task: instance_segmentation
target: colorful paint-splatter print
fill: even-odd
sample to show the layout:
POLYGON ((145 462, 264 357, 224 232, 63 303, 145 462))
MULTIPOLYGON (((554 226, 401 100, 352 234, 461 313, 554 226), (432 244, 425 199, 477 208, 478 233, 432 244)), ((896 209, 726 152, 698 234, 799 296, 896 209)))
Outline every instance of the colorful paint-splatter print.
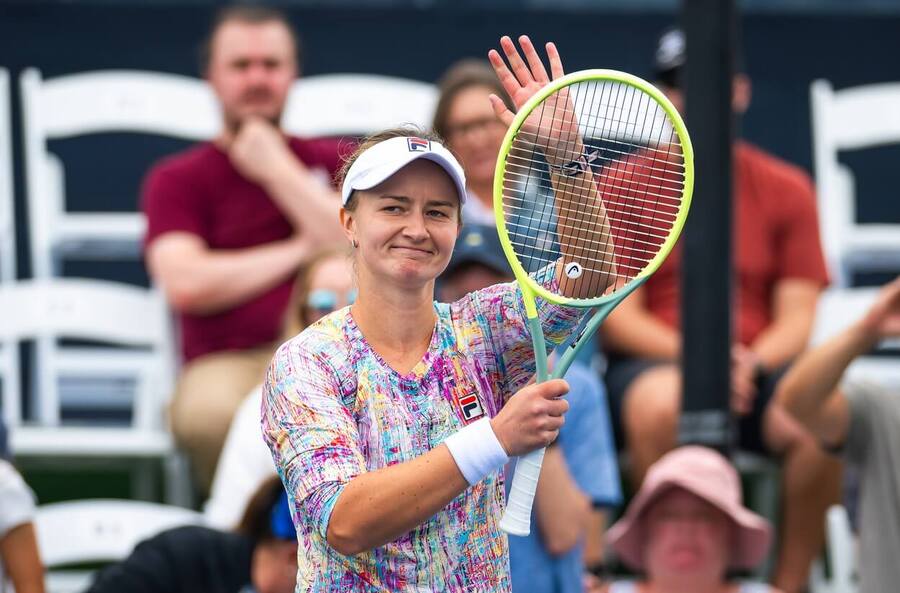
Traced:
MULTIPOLYGON (((386 364, 364 339, 348 308, 333 313, 282 346, 270 366, 264 390, 262 430, 292 501, 299 542, 296 592, 369 592, 396 591, 501 592, 510 590, 507 541, 498 525, 504 502, 503 477, 499 470, 465 491, 437 514, 396 541, 355 556, 343 556, 327 544, 326 532, 330 514, 345 485, 357 475, 412 459, 429 451, 467 423, 477 419, 479 408, 462 409, 475 393, 482 413, 493 417, 508 397, 524 386, 534 373, 534 360, 519 287, 514 283, 491 286, 452 304, 435 304, 437 320, 429 348, 421 361, 404 376, 386 364)), ((582 311, 539 302, 539 315, 549 344, 563 341, 580 319, 582 311)), ((546 284, 553 284, 552 274, 545 270, 546 284)))

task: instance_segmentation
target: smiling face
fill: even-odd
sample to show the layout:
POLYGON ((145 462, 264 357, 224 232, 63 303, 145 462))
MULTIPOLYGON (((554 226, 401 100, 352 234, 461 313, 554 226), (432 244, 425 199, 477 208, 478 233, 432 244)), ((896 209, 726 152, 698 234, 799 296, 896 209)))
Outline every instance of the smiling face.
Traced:
POLYGON ((459 229, 459 198, 455 184, 440 165, 425 159, 418 159, 405 166, 385 181, 369 190, 357 190, 354 197, 355 205, 352 211, 341 210, 341 219, 348 239, 357 244, 356 257, 361 289, 365 280, 371 279, 377 283, 385 282, 411 288, 420 287, 434 280, 448 264, 459 229))
POLYGON ((645 532, 645 566, 651 580, 713 582, 723 578, 728 565, 731 546, 732 526, 727 516, 714 505, 684 490, 674 489, 663 495, 648 510, 643 521, 645 532))
POLYGON ((252 23, 234 20, 223 23, 215 33, 211 43, 207 77, 221 104, 227 129, 236 129, 244 119, 250 116, 258 116, 278 125, 291 85, 297 76, 296 49, 292 35, 285 24, 279 21, 252 23))

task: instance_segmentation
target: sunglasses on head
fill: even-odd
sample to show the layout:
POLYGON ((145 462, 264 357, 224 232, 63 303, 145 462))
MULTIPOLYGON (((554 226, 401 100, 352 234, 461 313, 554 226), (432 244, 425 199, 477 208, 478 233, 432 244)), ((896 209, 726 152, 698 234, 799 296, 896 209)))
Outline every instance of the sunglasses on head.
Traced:
MULTIPOLYGON (((336 307, 342 295, 334 291, 326 289, 317 289, 310 292, 307 298, 306 305, 311 308, 320 311, 333 311, 336 307)), ((343 295, 347 305, 353 304, 357 295, 356 289, 352 289, 343 295)))

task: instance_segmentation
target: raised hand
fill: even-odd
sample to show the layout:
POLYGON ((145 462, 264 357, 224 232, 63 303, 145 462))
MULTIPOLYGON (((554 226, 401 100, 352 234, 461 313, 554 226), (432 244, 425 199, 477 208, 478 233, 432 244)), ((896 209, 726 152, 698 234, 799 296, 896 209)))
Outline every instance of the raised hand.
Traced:
POLYGON ((900 337, 900 275, 882 288, 874 303, 864 318, 863 323, 867 330, 877 339, 900 337))
MULTIPOLYGON (((489 50, 488 57, 500 81, 517 110, 549 82, 563 76, 564 72, 560 56, 554 43, 550 42, 545 45, 550 67, 549 76, 540 57, 528 36, 522 35, 519 39, 521 55, 510 37, 504 35, 499 42, 509 66, 497 50, 489 50)), ((543 151, 552 164, 565 164, 579 157, 583 149, 574 107, 568 89, 562 89, 551 96, 532 112, 522 127, 520 138, 533 142, 543 151)), ((491 94, 490 100, 496 116, 509 128, 515 116, 498 96, 491 94)))
POLYGON ((274 125, 260 117, 248 117, 243 123, 228 147, 228 155, 233 164, 243 176, 263 186, 268 184, 289 165, 301 165, 292 155, 284 137, 274 125))

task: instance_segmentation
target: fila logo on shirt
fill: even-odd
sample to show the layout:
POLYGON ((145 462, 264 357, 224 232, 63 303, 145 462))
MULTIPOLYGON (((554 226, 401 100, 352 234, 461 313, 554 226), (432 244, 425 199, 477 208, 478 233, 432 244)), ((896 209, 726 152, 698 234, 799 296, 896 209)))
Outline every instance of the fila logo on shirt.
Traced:
POLYGON ((406 139, 408 143, 408 148, 410 152, 427 152, 431 150, 430 142, 431 141, 416 137, 410 137, 406 139))
POLYGON ((464 418, 467 422, 485 415, 482 407, 475 392, 463 396, 459 399, 459 403, 464 418))

